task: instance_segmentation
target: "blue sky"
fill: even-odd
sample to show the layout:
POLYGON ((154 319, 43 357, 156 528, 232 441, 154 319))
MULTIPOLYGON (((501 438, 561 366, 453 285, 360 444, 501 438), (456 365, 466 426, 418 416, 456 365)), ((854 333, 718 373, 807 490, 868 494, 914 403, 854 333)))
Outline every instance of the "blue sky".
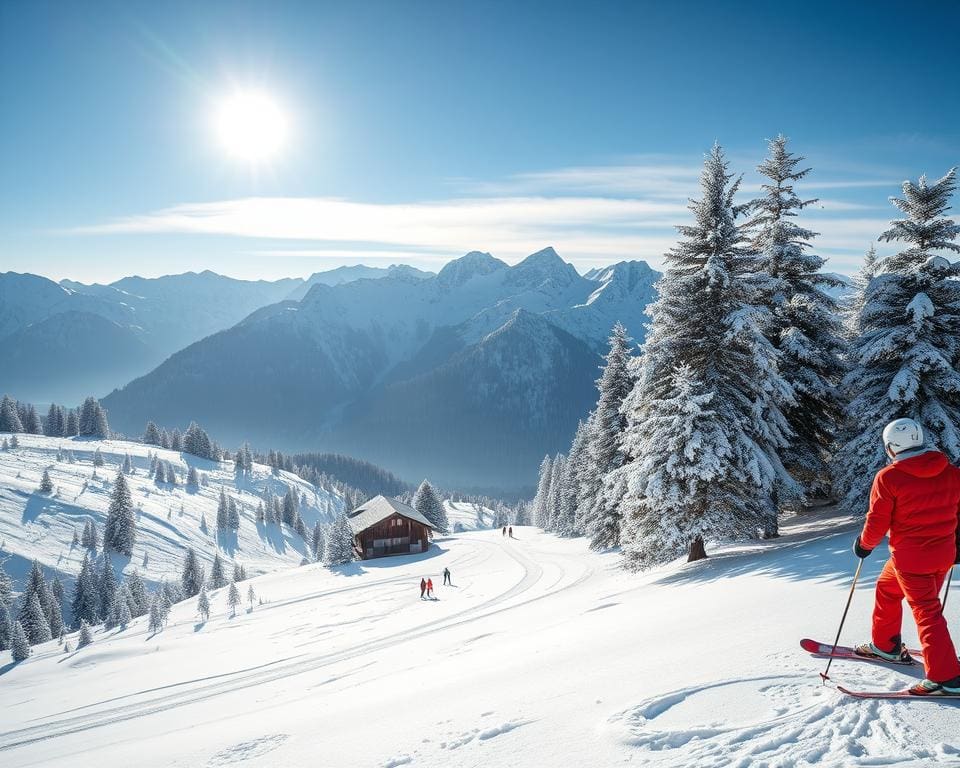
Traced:
POLYGON ((805 222, 822 233, 817 245, 836 271, 850 272, 894 211, 886 200, 906 177, 938 176, 960 161, 960 114, 956 36, 960 6, 951 2, 893 3, 779 3, 509 2, 115 2, 49 3, 9 0, 0 4, 0 268, 92 281, 205 269, 248 278, 300 275, 344 263, 405 261, 430 269, 470 249, 487 250, 509 262, 548 244, 581 269, 626 258, 643 258, 658 266, 696 184, 699 162, 715 140, 724 145, 749 194, 767 139, 783 131, 814 168, 805 195, 823 199, 805 222), (255 168, 226 156, 209 125, 216 104, 234 88, 254 87, 271 95, 290 117, 290 135, 272 162, 255 168))

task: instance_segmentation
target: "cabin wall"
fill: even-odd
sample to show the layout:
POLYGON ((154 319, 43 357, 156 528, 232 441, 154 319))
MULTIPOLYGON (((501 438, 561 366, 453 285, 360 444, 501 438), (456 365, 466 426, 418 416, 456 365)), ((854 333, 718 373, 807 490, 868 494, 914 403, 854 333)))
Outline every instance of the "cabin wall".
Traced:
POLYGON ((429 548, 429 528, 423 524, 396 514, 360 532, 355 538, 360 556, 365 559, 401 554, 421 553, 429 548))

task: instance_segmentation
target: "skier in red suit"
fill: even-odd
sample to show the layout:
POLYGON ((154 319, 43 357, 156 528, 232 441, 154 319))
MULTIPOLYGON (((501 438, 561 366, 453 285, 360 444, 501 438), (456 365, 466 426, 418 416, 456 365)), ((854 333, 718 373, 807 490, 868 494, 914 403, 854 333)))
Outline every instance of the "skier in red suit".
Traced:
POLYGON ((913 695, 960 694, 960 663, 944 617, 939 594, 948 573, 957 561, 960 547, 960 469, 951 465, 944 453, 924 447, 923 427, 912 419, 898 419, 887 426, 883 433, 884 447, 892 462, 877 473, 871 490, 869 510, 865 524, 854 545, 856 555, 864 559, 888 535, 890 556, 878 579, 872 627, 872 642, 857 647, 856 652, 862 656, 909 662, 910 658, 901 640, 902 602, 905 598, 917 623, 927 677, 909 690, 913 695))

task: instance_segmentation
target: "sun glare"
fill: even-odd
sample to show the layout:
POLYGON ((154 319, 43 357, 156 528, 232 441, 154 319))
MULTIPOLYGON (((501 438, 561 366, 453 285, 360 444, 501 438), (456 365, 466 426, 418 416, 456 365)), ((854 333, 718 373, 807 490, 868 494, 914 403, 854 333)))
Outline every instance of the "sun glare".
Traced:
POLYGON ((283 148, 288 132, 288 120, 280 106, 265 92, 253 90, 237 91, 226 98, 217 106, 214 118, 215 130, 220 143, 226 152, 236 159, 252 163, 265 161, 276 155, 283 148))

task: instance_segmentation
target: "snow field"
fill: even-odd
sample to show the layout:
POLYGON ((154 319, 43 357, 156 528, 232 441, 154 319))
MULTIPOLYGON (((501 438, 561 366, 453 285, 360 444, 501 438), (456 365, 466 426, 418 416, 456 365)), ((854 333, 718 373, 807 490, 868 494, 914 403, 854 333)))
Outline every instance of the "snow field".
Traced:
POLYGON ((135 442, 51 437, 19 434, 20 448, 0 452, 0 560, 19 588, 33 558, 70 582, 79 570, 85 550, 80 546, 70 547, 74 529, 80 534, 87 519, 94 519, 101 537, 114 479, 125 454, 130 454, 136 473, 127 477, 137 515, 137 541, 131 559, 113 553, 113 564, 118 573, 136 568, 149 585, 178 578, 187 546, 194 547, 208 574, 216 551, 229 563, 240 562, 250 576, 297 564, 309 555, 307 545, 286 526, 256 524, 256 508, 267 488, 280 497, 290 485, 308 498, 300 513, 309 529, 319 520, 327 523, 344 504, 340 496, 317 489, 286 471, 275 477, 269 467, 255 463, 252 478, 235 480, 232 462, 216 462, 135 442), (241 525, 238 533, 216 533, 216 513, 221 485, 241 506, 241 525), (155 483, 147 474, 151 450, 176 468, 181 482, 175 487, 155 483), (190 465, 207 478, 208 483, 193 491, 184 485, 190 465), (37 493, 43 469, 48 469, 55 491, 49 496, 37 493), (93 455, 99 448, 107 464, 96 469, 97 479, 93 479, 93 455), (66 461, 66 451, 72 452, 77 463, 66 461), (207 532, 200 530, 201 516, 206 518, 207 532), (63 449, 64 460, 57 461, 57 449, 63 449))
MULTIPOLYGON (((617 553, 592 554, 581 539, 565 540, 520 527, 511 541, 496 531, 476 531, 442 539, 425 555, 385 559, 329 569, 314 565, 269 574, 249 581, 265 602, 230 618, 223 591, 212 593, 213 616, 200 626, 192 599, 174 607, 168 628, 152 637, 140 618, 123 631, 96 632, 94 645, 68 655, 51 643, 17 667, 0 658, 0 704, 5 714, 0 750, 3 766, 76 765, 137 766, 545 766, 760 766, 955 765, 960 757, 960 707, 948 702, 860 702, 844 697, 818 680, 824 663, 798 649, 801 637, 833 638, 856 560, 849 551, 852 525, 827 513, 787 523, 782 539, 712 550, 712 559, 691 565, 675 563, 637 577, 620 571, 617 553), (425 574, 433 578, 438 600, 420 601, 418 583, 425 574), (443 567, 452 571, 454 587, 442 587, 443 567)), ((860 687, 901 688, 921 671, 837 660, 830 674, 839 683, 860 687)), ((880 551, 868 560, 842 640, 853 643, 868 634, 872 584, 884 559, 880 551)), ((904 639, 914 645, 917 633, 908 620, 904 639)), ((960 612, 954 602, 947 612, 955 629, 960 612)))

